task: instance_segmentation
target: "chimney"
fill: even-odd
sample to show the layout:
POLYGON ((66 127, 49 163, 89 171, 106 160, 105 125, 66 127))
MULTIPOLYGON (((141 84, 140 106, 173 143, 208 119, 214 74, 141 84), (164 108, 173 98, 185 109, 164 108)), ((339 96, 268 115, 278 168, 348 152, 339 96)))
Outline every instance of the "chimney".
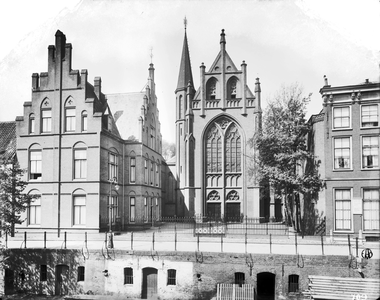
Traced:
POLYGON ((37 73, 33 73, 32 76, 32 89, 34 90, 39 88, 39 74, 37 73))
POLYGON ((71 71, 71 67, 72 49, 72 45, 71 43, 67 43, 65 46, 65 53, 64 66, 68 73, 69 72, 71 71))
POLYGON ((55 35, 56 38, 55 43, 57 54, 56 52, 56 57, 59 58, 63 60, 65 58, 65 54, 66 38, 64 34, 59 30, 58 29, 55 35))
POLYGON ((324 86, 328 86, 328 79, 326 75, 324 75, 324 86))
POLYGON ((94 82, 94 92, 96 96, 97 96, 100 101, 101 99, 101 77, 95 77, 94 82))
POLYGON ((49 45, 48 50, 48 71, 49 75, 54 69, 55 65, 55 49, 56 49, 54 45, 49 45))
POLYGON ((86 88, 86 84, 88 79, 88 73, 87 69, 83 69, 81 70, 81 74, 80 81, 81 79, 81 84, 80 84, 82 89, 85 89, 86 88))

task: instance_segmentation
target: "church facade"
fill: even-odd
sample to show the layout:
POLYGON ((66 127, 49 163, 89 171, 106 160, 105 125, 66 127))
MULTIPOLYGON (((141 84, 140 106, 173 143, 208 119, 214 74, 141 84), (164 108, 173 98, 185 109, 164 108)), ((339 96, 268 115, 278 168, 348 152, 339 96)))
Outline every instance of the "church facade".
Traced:
POLYGON ((186 28, 177 87, 175 91, 176 99, 176 154, 175 165, 177 185, 177 205, 165 213, 180 216, 205 216, 213 219, 240 220, 242 216, 252 217, 256 218, 260 217, 260 190, 254 175, 254 157, 255 151, 250 141, 261 127, 261 86, 257 77, 253 93, 247 84, 247 64, 243 60, 239 70, 226 51, 226 37, 223 29, 220 38, 220 50, 207 72, 203 62, 200 67, 200 87, 196 90, 194 86, 186 28))

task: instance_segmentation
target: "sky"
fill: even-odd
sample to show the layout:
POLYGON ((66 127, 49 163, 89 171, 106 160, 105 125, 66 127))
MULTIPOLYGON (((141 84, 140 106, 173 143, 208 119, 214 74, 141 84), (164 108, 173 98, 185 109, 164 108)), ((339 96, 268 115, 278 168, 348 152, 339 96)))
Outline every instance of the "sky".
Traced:
POLYGON ((187 17, 187 34, 195 88, 199 87, 199 66, 204 63, 207 71, 218 54, 221 29, 226 29, 226 49, 238 69, 243 60, 247 63, 248 85, 253 91, 256 77, 260 77, 263 107, 280 88, 296 82, 302 86, 306 96, 312 93, 311 100, 308 106, 308 116, 319 113, 322 108, 322 101, 318 90, 323 86, 325 74, 332 86, 358 84, 364 82, 367 77, 371 81, 379 81, 380 35, 380 0, 374 0, 256 0, 191 0, 63 0, 8 0, 0 2, 0 121, 11 121, 23 113, 23 102, 31 100, 31 74, 47 71, 47 48, 54 43, 54 34, 59 28, 66 36, 67 42, 73 45, 73 69, 88 69, 90 83, 97 76, 102 77, 102 91, 107 94, 141 91, 147 82, 149 62, 154 62, 156 87, 163 139, 173 143, 175 139, 175 94, 184 35, 183 19, 187 17))

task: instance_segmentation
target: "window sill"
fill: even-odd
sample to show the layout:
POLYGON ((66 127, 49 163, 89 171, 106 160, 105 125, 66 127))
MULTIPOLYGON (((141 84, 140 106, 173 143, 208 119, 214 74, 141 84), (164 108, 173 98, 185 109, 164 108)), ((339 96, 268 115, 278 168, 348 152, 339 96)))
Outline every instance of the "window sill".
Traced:
POLYGON ((380 127, 380 126, 361 126, 360 128, 361 130, 372 129, 379 129, 380 127))
POLYGON ((353 230, 349 230, 345 229, 339 230, 336 229, 332 232, 335 234, 353 234, 354 232, 353 230))
POLYGON ((352 130, 352 127, 348 128, 332 128, 332 131, 348 131, 352 130))
POLYGON ((351 172, 354 170, 351 168, 349 169, 333 169, 333 172, 351 172))
POLYGON ((380 169, 378 166, 377 167, 369 168, 361 168, 362 171, 370 171, 374 170, 375 171, 379 171, 380 169))

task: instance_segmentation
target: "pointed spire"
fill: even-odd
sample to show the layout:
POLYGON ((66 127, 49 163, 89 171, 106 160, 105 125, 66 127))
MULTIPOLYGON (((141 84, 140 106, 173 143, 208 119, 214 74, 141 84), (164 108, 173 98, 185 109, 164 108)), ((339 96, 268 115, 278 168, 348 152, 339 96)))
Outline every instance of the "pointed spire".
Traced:
POLYGON ((184 19, 185 31, 184 40, 180 66, 179 75, 178 79, 177 90, 184 89, 186 89, 189 82, 190 82, 193 87, 193 78, 192 74, 190 58, 188 45, 186 27, 187 29, 187 20, 186 18, 184 19))
POLYGON ((225 34, 224 31, 226 30, 222 29, 222 31, 220 35, 221 35, 220 43, 226 44, 225 34))

